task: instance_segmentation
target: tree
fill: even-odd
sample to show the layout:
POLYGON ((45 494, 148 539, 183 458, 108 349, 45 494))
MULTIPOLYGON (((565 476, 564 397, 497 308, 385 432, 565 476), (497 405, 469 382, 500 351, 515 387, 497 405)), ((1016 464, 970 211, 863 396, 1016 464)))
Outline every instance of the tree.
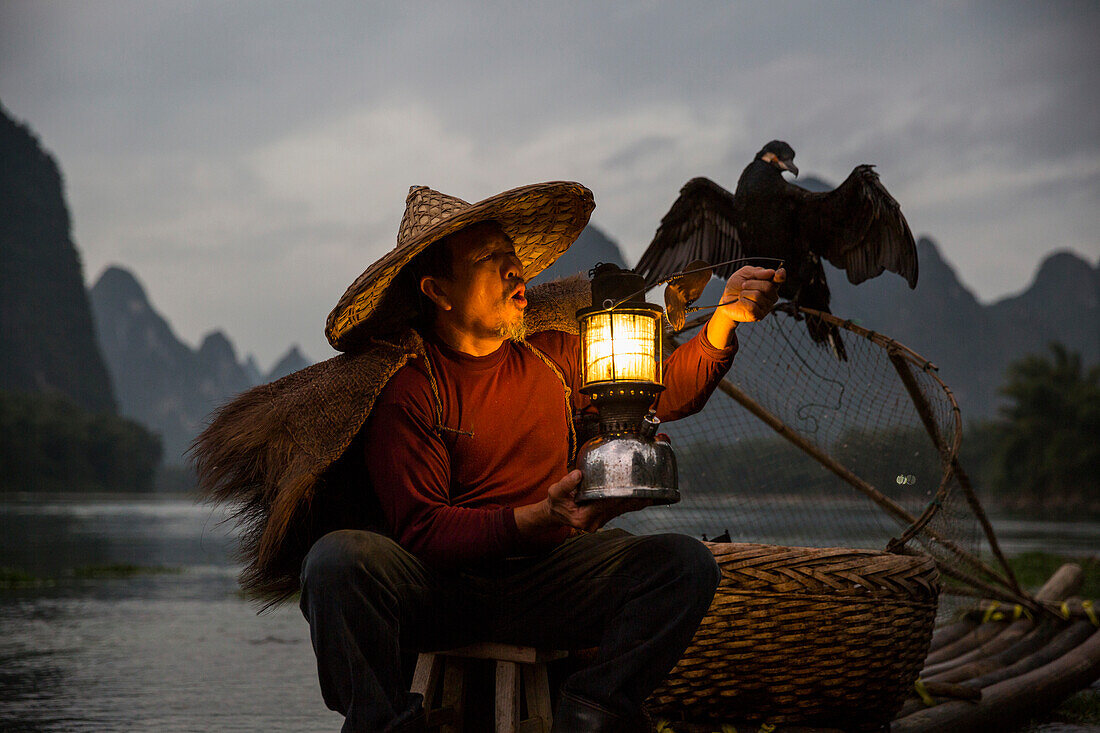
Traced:
POLYGON ((0 390, 0 491, 151 491, 162 451, 159 438, 136 423, 108 413, 89 413, 62 395, 10 393, 0 390))
POLYGON ((1009 365, 1001 392, 1011 400, 1011 404, 1001 409, 999 449, 997 453, 994 481, 1000 491, 1029 499, 1034 503, 1095 501, 1100 495, 1100 365, 1085 371, 1079 354, 1070 352, 1061 344, 1051 343, 1048 356, 1030 355, 1009 365))

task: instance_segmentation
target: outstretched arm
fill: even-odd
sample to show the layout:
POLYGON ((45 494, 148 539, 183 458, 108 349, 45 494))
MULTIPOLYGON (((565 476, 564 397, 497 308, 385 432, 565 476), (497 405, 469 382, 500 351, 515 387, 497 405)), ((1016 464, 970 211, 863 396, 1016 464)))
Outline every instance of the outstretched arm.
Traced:
POLYGON ((720 302, 725 304, 717 309, 701 332, 674 352, 665 363, 664 374, 665 391, 660 394, 656 404, 658 417, 663 421, 677 420, 700 411, 732 363, 737 344, 735 332, 738 323, 760 320, 772 310, 778 297, 778 287, 785 279, 786 271, 744 266, 730 277, 720 302))
POLYGON ((734 330, 739 322, 751 322, 761 320, 773 309, 777 301, 779 285, 786 280, 786 272, 782 267, 777 270, 747 266, 738 270, 729 278, 721 300, 724 305, 716 309, 707 325, 706 332, 709 343, 717 349, 725 348, 732 342, 734 330))

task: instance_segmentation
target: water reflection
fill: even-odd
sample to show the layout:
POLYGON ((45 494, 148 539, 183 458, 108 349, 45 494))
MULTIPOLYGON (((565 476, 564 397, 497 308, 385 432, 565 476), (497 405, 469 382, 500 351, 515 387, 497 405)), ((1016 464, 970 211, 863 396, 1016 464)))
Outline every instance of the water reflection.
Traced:
POLYGON ((182 497, 146 496, 134 499, 123 497, 67 497, 43 499, 24 494, 0 499, 0 564, 20 568, 37 575, 54 575, 63 570, 82 566, 115 563, 145 565, 228 565, 227 550, 232 542, 232 529, 223 510, 201 505, 182 497))
POLYGON ((224 514, 181 497, 39 499, 23 496, 0 500, 0 566, 17 569, 40 580, 0 592, 0 731, 43 731, 161 730, 166 731, 338 730, 341 718, 323 708, 306 624, 293 604, 259 617, 239 595, 231 556, 233 536, 224 514), (78 569, 92 567, 100 570, 81 578, 78 569))
MULTIPOLYGON (((343 720, 322 704, 306 623, 293 603, 258 617, 237 591, 233 532, 222 511, 195 504, 186 497, 59 497, 0 496, 0 564, 49 581, 0 590, 0 730, 7 731, 257 731, 336 731, 343 720), (109 567, 119 565, 168 568, 174 572, 121 572, 113 578, 109 567), (76 568, 108 566, 106 576, 78 577, 76 568)), ((1073 554, 1092 554, 1100 544, 1100 525, 1013 521, 996 522, 1007 552, 1016 553, 1036 548, 1073 554)), ((753 541, 783 544, 800 535, 791 518, 764 514, 752 518, 753 541)), ((860 546, 867 523, 853 504, 841 508, 850 523, 837 523, 836 543, 860 546)), ((699 526, 711 535, 725 528, 699 526)))

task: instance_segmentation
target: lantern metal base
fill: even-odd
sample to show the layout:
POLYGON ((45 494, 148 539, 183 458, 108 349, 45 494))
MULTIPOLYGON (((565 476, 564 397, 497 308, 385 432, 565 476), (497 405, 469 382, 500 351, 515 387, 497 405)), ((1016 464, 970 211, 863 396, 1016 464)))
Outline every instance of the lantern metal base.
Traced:
POLYGON ((579 504, 601 499, 620 498, 648 499, 658 504, 671 504, 679 501, 676 460, 670 443, 635 434, 613 436, 601 435, 585 443, 578 452, 576 466, 584 473, 574 499, 579 504))
POLYGON ((654 504, 665 505, 677 503, 682 499, 677 489, 659 488, 625 487, 606 487, 584 491, 577 491, 573 498, 577 505, 604 499, 650 499, 654 504))

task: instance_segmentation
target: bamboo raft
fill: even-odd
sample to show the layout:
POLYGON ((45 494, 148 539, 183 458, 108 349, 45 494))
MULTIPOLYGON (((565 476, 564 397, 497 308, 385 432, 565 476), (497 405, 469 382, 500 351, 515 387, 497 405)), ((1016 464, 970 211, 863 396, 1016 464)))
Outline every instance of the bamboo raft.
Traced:
MULTIPOLYGON (((1061 702, 1100 679, 1100 604, 1074 597, 1084 578, 1081 568, 1074 564, 1063 565, 1034 596, 1041 609, 1037 614, 1020 605, 985 600, 958 621, 938 628, 933 634, 928 654, 906 700, 888 728, 891 733, 928 733, 946 731, 957 733, 1011 730, 1056 708, 1061 702)), ((717 723, 697 724, 676 721, 665 728, 674 733, 712 733, 717 730, 766 731, 773 733, 841 733, 841 728, 762 725, 758 722, 729 721, 724 729, 717 723)))
POLYGON ((1056 707, 1060 702, 1100 679, 1100 625, 1093 602, 1073 597, 1082 584, 1081 567, 1068 563, 1057 571, 1034 597, 1043 609, 1035 615, 1022 606, 985 602, 961 620, 936 630, 912 697, 906 701, 889 730, 898 733, 921 733, 933 731, 981 731, 1010 729, 1056 707))

